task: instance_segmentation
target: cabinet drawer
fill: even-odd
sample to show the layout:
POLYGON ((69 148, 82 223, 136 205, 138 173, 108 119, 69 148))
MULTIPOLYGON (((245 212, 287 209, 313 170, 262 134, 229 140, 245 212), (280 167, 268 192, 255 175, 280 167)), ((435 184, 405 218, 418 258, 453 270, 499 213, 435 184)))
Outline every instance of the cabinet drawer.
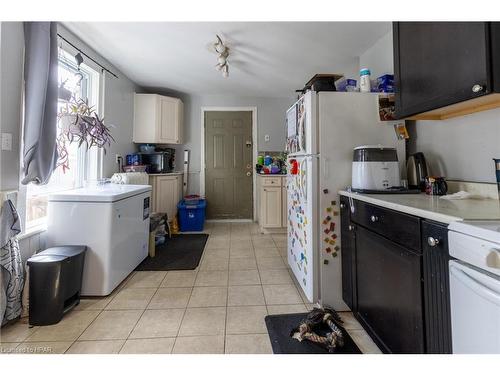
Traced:
POLYGON ((279 187, 281 186, 282 178, 280 177, 261 177, 262 179, 262 186, 274 186, 279 187))
POLYGON ((420 218, 370 204, 358 200, 354 200, 355 211, 351 215, 351 220, 377 233, 382 235, 399 244, 421 252, 420 223, 420 218))

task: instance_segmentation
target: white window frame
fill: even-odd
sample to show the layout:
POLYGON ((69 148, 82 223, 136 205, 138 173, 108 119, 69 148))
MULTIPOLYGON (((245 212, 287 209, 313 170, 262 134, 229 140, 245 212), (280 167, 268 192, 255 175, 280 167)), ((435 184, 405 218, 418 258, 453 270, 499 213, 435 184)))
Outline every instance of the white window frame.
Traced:
MULTIPOLYGON (((97 180, 102 177, 103 163, 102 150, 94 147, 88 150, 84 147, 79 148, 78 165, 77 187, 84 187, 85 181, 97 180)), ((92 103, 97 113, 102 117, 101 111, 103 100, 103 75, 101 70, 93 64, 86 65, 85 60, 80 66, 80 70, 92 77, 90 84, 88 97, 95 98, 95 103, 92 103)), ((41 219, 37 222, 27 227, 27 217, 26 213, 27 205, 27 186, 20 184, 18 203, 18 210, 20 215, 23 231, 20 237, 27 237, 45 231, 47 226, 47 217, 41 219)), ((70 46, 61 47, 62 56, 66 63, 76 68, 76 63, 71 58, 76 52, 72 51, 70 46)))

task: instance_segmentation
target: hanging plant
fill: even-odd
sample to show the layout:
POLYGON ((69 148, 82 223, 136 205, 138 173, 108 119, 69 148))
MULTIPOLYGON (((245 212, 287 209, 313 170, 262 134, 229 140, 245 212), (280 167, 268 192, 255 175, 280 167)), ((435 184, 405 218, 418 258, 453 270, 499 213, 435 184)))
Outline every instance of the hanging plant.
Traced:
POLYGON ((106 155, 106 148, 111 145, 111 141, 115 141, 111 134, 110 129, 103 122, 104 119, 99 117, 93 106, 88 106, 88 100, 73 98, 60 111, 58 115, 59 136, 57 137, 56 144, 59 157, 57 167, 61 166, 64 173, 69 167, 69 154, 67 148, 68 144, 77 143, 79 148, 84 145, 88 150, 92 147, 97 147, 103 149, 106 155))

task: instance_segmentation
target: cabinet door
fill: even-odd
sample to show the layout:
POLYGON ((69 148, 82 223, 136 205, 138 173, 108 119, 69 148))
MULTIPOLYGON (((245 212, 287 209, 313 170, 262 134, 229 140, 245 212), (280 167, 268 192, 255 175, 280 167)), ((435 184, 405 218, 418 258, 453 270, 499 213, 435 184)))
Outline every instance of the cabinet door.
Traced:
POLYGON ((396 98, 396 113, 400 118, 424 112, 477 97, 491 92, 489 36, 489 23, 483 22, 398 22, 393 25, 394 45, 394 59, 396 98), (482 88, 476 91, 478 87, 482 88))
POLYGON ((165 143, 176 144, 180 143, 180 100, 173 98, 159 97, 160 105, 160 117, 158 133, 158 143, 165 143))
POLYGON ((260 203, 261 209, 260 219, 261 221, 261 226, 265 228, 277 228, 281 227, 281 218, 282 214, 281 210, 282 200, 281 193, 282 187, 262 187, 261 194, 260 193, 261 199, 260 203))
POLYGON ((355 239, 354 224, 350 221, 350 216, 348 198, 341 196, 340 201, 341 227, 341 248, 342 278, 342 298, 352 311, 356 311, 355 280, 355 239))
POLYGON ((281 226, 286 228, 287 227, 288 217, 288 202, 287 189, 285 179, 284 179, 283 183, 286 185, 282 187, 282 201, 281 205, 282 213, 281 222, 281 226))
POLYGON ((426 345, 426 353, 443 354, 447 354, 452 353, 450 300, 449 291, 449 272, 448 263, 449 259, 448 244, 448 231, 445 225, 440 224, 429 221, 422 221, 423 264, 424 296, 425 315, 426 345))
POLYGON ((179 176, 157 176, 156 179, 155 188, 156 212, 165 212, 168 214, 169 220, 173 219, 177 212, 177 205, 179 198, 179 176))
POLYGON ((424 353, 424 326, 422 300, 421 261, 420 255, 381 236, 364 228, 360 225, 356 225, 356 261, 357 311, 356 315, 363 324, 372 338, 380 345, 383 351, 393 353, 424 353))

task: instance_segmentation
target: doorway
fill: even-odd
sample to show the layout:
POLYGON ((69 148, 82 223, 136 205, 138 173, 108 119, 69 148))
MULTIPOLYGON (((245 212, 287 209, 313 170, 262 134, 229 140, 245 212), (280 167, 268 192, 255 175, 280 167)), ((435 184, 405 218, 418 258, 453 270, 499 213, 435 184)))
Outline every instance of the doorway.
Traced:
POLYGON ((234 109, 229 110, 223 109, 202 109, 203 121, 203 128, 202 155, 204 168, 202 168, 202 189, 207 200, 207 210, 206 215, 208 220, 252 220, 254 215, 254 175, 253 171, 254 159, 254 144, 255 110, 251 109, 234 109))

